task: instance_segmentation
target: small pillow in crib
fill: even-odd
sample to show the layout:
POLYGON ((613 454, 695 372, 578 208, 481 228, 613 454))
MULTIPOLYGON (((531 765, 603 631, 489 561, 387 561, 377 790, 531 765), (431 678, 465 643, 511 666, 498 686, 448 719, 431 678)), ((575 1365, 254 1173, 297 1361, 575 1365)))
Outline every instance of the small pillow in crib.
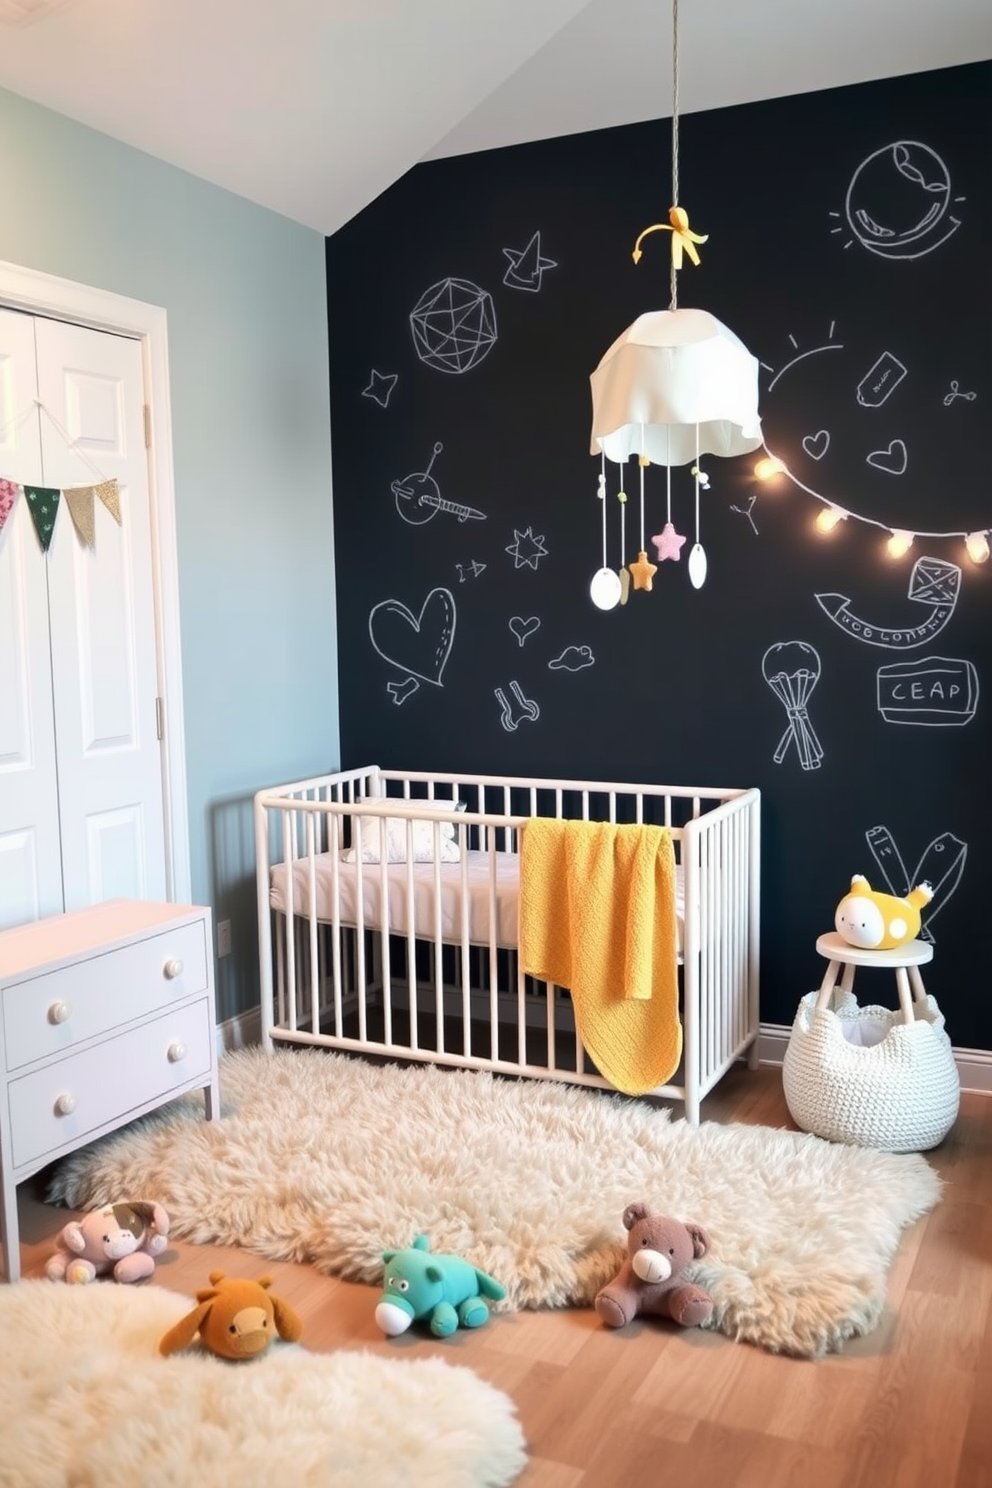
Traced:
MULTIPOLYGON (((402 863, 407 861, 407 818, 365 816, 356 819, 356 828, 361 840, 361 861, 367 864, 378 864, 381 860, 382 834, 384 830, 386 858, 387 863, 402 863)), ((434 862, 435 818, 420 818, 411 821, 413 862, 434 862)), ((437 824, 440 840, 440 862, 453 862, 461 860, 454 823, 443 821, 437 824)), ((353 846, 342 854, 342 861, 352 863, 356 861, 356 851, 353 846)))

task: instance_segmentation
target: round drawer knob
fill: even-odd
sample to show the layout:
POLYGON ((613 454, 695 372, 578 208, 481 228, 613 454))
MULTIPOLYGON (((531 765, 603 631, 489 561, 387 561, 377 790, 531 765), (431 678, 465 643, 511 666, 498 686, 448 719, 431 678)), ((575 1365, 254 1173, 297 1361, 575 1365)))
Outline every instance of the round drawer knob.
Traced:
POLYGON ((167 979, 174 979, 180 976, 184 969, 183 961, 179 958, 171 958, 165 962, 163 970, 164 974, 167 979))
POLYGON ((72 1008, 71 1004, 63 1001, 57 1001, 52 1004, 48 1011, 48 1017, 50 1022, 56 1025, 65 1023, 70 1019, 72 1012, 72 1008))
POLYGON ((177 1063, 181 1061, 186 1057, 187 1051, 186 1045, 182 1041, 177 1041, 169 1045, 167 1052, 168 1061, 172 1063, 177 1063))
POLYGON ((76 1097, 67 1091, 58 1097, 55 1102, 55 1111, 58 1116, 66 1116, 72 1114, 76 1108, 76 1097))

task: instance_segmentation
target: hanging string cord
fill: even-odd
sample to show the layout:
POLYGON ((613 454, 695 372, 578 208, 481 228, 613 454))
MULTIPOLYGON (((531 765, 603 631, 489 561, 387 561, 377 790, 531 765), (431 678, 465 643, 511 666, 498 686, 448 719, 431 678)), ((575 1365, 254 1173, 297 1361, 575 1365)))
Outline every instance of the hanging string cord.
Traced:
POLYGON ((696 428, 696 455, 695 468, 695 514, 696 544, 700 542, 700 503, 699 452, 699 425, 697 421, 696 428))
POLYGON ((607 527, 606 494, 605 451, 601 457, 601 472, 599 478, 599 495, 602 505, 602 545, 603 549, 602 568, 607 568, 607 527))
POLYGON ((35 400, 41 412, 47 417, 67 446, 97 477, 97 482, 102 484, 106 477, 78 446, 67 431, 54 416, 43 402, 35 400))
POLYGON ((671 525, 671 467, 670 444, 670 424, 666 428, 666 463, 667 485, 667 522, 671 525))
MULTIPOLYGON (((673 79, 671 135, 672 143, 672 197, 671 206, 676 207, 679 203, 679 82, 678 59, 678 0, 673 0, 672 10, 673 24, 672 57, 672 71, 673 79)), ((669 307, 674 312, 677 308, 677 273, 673 257, 670 273, 671 302, 669 307)))
POLYGON ((25 420, 33 415, 35 411, 35 406, 41 406, 34 403, 19 413, 16 413, 2 425, 0 425, 0 439, 4 438, 9 430, 19 427, 25 420))
POLYGON ((644 424, 641 423, 641 457, 639 463, 640 487, 640 551, 645 551, 645 481, 644 450, 645 443, 644 424))

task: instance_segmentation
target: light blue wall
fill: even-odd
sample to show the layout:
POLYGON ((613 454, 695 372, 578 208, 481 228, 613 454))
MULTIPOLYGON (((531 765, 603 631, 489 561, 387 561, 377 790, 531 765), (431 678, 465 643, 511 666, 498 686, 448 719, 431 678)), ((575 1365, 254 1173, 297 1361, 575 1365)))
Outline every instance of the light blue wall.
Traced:
POLYGON ((255 788, 336 767, 339 753, 324 239, 321 235, 0 89, 0 259, 164 307, 168 314, 193 898, 232 920, 236 953, 219 966, 218 990, 222 1017, 251 1005, 255 994, 252 830, 247 804, 255 788))

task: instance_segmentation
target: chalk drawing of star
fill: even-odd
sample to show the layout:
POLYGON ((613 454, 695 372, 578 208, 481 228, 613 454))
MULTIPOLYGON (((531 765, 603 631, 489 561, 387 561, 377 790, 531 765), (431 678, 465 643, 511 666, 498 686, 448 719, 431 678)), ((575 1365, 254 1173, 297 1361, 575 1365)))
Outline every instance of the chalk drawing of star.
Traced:
POLYGON ((504 248, 503 253, 510 263, 504 275, 503 283, 509 287, 534 292, 540 291, 543 273, 547 270, 557 266, 556 262, 541 255, 540 231, 533 234, 526 247, 520 250, 504 248))
POLYGON ((659 535, 652 536, 651 541, 655 545, 659 562, 669 559, 676 561, 680 559, 682 547, 686 541, 686 537, 678 534, 671 522, 667 522, 659 535))
POLYGON ((514 529, 515 542, 504 549, 514 557, 515 570, 527 565, 536 571, 540 559, 547 554, 544 535, 534 536, 531 525, 522 531, 514 529))
POLYGON ((388 407, 390 397, 398 379, 398 374, 381 374, 373 368, 371 378, 367 387, 363 389, 362 395, 375 401, 384 408, 388 407))

